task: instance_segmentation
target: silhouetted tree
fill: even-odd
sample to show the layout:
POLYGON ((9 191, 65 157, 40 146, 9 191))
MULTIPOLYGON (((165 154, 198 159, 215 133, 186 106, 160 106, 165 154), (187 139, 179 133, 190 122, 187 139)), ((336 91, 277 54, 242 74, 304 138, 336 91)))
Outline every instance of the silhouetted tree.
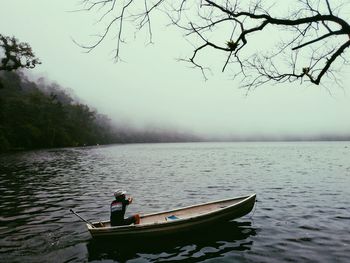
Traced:
POLYGON ((133 0, 122 1, 110 0, 83 0, 84 8, 81 10, 92 11, 97 10, 101 15, 99 21, 108 21, 105 29, 98 37, 97 41, 90 46, 81 46, 90 51, 100 45, 110 33, 117 37, 115 59, 118 60, 125 33, 123 27, 126 22, 135 22, 137 29, 147 28, 151 42, 152 40, 151 15, 155 15, 156 10, 165 13, 169 16, 171 23, 181 28, 194 46, 193 54, 189 59, 184 59, 200 69, 205 78, 207 69, 200 61, 199 56, 209 49, 213 49, 224 53, 225 57, 222 67, 222 72, 230 65, 234 65, 234 77, 242 79, 242 86, 250 90, 268 82, 305 81, 318 85, 326 78, 339 82, 336 73, 345 65, 349 65, 344 52, 350 45, 350 25, 341 15, 348 15, 346 8, 350 4, 345 2, 324 0, 308 0, 280 1, 279 5, 266 1, 270 6, 259 0, 247 1, 231 0, 220 0, 216 1, 206 0, 145 0, 141 2, 133 0), (264 47, 265 42, 274 41, 275 45, 264 47), (284 14, 282 6, 288 6, 288 12, 284 14))
POLYGON ((36 58, 29 44, 24 42, 20 42, 14 37, 10 37, 0 34, 0 70, 10 71, 15 70, 19 68, 34 68, 37 64, 41 64, 38 58, 36 58))

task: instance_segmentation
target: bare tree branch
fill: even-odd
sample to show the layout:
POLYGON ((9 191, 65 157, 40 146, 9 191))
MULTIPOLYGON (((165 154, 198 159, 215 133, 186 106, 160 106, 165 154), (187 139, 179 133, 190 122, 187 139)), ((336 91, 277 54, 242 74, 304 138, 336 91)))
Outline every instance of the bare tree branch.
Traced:
POLYGON ((280 82, 307 81, 319 85, 325 77, 334 79, 336 65, 340 62, 343 68, 349 64, 346 51, 349 46, 350 32, 350 26, 348 21, 342 18, 339 14, 346 4, 331 5, 329 0, 295 0, 297 5, 294 11, 282 16, 275 4, 266 7, 262 1, 256 0, 249 3, 238 0, 183 0, 179 1, 167 0, 144 0, 143 7, 134 0, 117 1, 113 0, 84 0, 83 3, 86 11, 102 9, 106 10, 100 19, 109 21, 105 30, 94 44, 89 46, 84 46, 89 52, 101 44, 108 34, 114 34, 117 39, 115 59, 118 59, 124 34, 123 27, 123 21, 138 22, 137 30, 141 30, 147 25, 148 34, 152 43, 152 31, 151 16, 156 16, 157 11, 167 14, 172 24, 184 31, 184 35, 194 46, 192 56, 185 60, 191 63, 203 73, 206 67, 198 63, 197 56, 203 57, 210 49, 223 53, 225 57, 222 67, 222 72, 233 68, 235 78, 242 78, 242 86, 249 90, 270 82, 280 82), (267 50, 262 49, 261 34, 265 34, 265 39, 269 40, 271 32, 281 35, 281 40, 267 50), (212 34, 225 28, 231 28, 224 41, 221 34, 213 38, 212 34), (110 31, 113 24, 118 24, 117 31, 110 31))

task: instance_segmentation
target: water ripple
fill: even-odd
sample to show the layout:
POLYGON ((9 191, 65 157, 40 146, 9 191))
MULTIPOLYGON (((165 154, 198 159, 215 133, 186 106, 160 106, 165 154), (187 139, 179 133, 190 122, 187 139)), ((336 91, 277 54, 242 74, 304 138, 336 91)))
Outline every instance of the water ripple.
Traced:
POLYGON ((0 155, 0 189, 1 193, 0 212, 0 262, 75 262, 97 261, 136 262, 335 262, 347 262, 350 257, 350 230, 349 226, 350 188, 349 164, 350 152, 343 149, 349 142, 335 143, 211 143, 115 145, 111 146, 45 150, 0 155), (68 212, 71 207, 88 220, 100 220, 109 218, 109 204, 113 198, 112 193, 115 188, 126 188, 134 197, 134 202, 128 209, 128 214, 142 211, 146 213, 256 192, 258 197, 254 214, 207 231, 204 235, 181 236, 177 239, 116 245, 110 242, 98 242, 92 239, 81 221, 68 212))

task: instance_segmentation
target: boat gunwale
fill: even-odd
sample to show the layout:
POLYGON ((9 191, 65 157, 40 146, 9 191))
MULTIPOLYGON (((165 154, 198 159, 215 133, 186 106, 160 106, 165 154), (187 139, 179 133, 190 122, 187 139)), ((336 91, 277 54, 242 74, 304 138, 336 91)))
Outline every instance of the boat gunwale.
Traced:
MULTIPOLYGON (((243 199, 236 203, 230 205, 226 207, 217 209, 203 214, 199 214, 199 215, 186 218, 181 218, 172 221, 158 222, 146 224, 129 225, 121 226, 97 227, 91 227, 88 223, 87 226, 90 232, 100 232, 124 230, 139 230, 147 228, 151 228, 156 226, 161 227, 165 225, 170 225, 179 224, 210 215, 217 213, 220 213, 225 210, 228 210, 234 206, 237 206, 243 203, 256 196, 256 193, 250 195, 232 198, 230 198, 214 201, 204 203, 200 204, 183 207, 172 210, 158 212, 141 215, 141 218, 151 216, 174 212, 190 208, 198 207, 206 205, 218 203, 238 199, 243 199)), ((92 222, 93 225, 100 223, 107 223, 111 221, 107 220, 106 221, 92 222)))

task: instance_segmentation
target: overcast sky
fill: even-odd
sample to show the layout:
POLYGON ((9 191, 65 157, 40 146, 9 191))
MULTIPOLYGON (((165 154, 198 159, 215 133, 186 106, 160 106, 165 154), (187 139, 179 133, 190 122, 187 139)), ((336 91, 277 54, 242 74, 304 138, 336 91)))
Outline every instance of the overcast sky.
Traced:
MULTIPOLYGON (((166 28, 160 23, 154 27, 154 45, 147 45, 146 36, 142 32, 137 35, 136 40, 128 39, 128 44, 122 47, 121 56, 125 62, 114 63, 111 52, 115 39, 111 38, 92 53, 86 54, 83 50, 73 43, 72 38, 84 44, 89 43, 90 36, 95 33, 93 14, 67 12, 77 8, 77 0, 50 1, 46 0, 0 0, 1 11, 0 22, 0 34, 16 36, 19 40, 29 42, 35 53, 43 63, 30 72, 38 76, 46 76, 49 80, 58 82, 62 86, 73 89, 78 97, 101 112, 107 114, 114 120, 126 120, 136 125, 156 125, 209 134, 234 134, 242 136, 254 134, 262 135, 341 134, 350 134, 350 73, 349 66, 343 73, 344 90, 335 86, 330 86, 331 94, 324 88, 317 86, 301 85, 297 83, 261 87, 245 96, 245 90, 238 89, 239 83, 231 79, 230 73, 220 73, 220 65, 213 66, 213 74, 206 82, 198 70, 192 69, 188 64, 176 61, 177 57, 191 57, 191 46, 182 38, 182 32, 174 28, 166 28)), ((350 55, 350 50, 346 50, 346 56, 350 55)))

